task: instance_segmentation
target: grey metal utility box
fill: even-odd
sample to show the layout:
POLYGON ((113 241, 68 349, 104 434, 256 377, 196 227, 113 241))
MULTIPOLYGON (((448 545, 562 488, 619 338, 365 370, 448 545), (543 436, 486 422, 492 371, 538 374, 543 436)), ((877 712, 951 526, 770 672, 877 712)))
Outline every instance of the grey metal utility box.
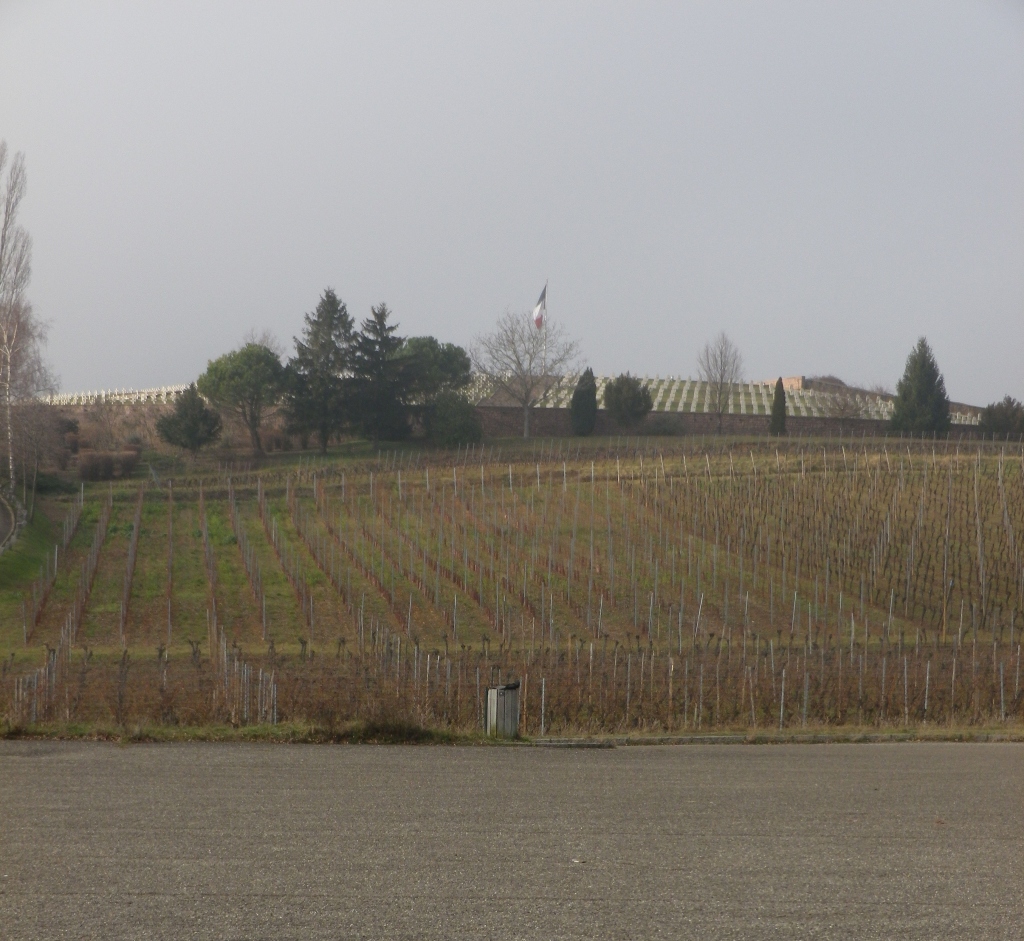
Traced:
POLYGON ((486 734, 490 736, 513 738, 518 735, 520 682, 515 682, 487 689, 485 720, 486 734))

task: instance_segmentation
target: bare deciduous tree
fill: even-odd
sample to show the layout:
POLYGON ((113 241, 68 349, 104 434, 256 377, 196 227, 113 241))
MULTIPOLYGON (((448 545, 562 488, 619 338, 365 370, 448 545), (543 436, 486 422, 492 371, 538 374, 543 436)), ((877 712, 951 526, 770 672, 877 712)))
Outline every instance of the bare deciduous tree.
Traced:
POLYGON ((846 422, 864 417, 864 408, 855 391, 846 387, 830 394, 826 408, 826 413, 829 418, 838 421, 840 431, 843 430, 846 422))
POLYGON ((733 386, 742 380, 742 357, 737 348, 723 330, 699 352, 697 363, 699 378, 710 386, 710 400, 712 411, 717 415, 719 433, 722 428, 722 416, 728 407, 733 386))
POLYGON ((523 410, 523 437, 530 437, 530 412, 545 396, 559 389, 566 375, 576 370, 579 351, 577 342, 568 337, 563 328, 556 323, 538 330, 531 316, 507 311, 499 319, 494 331, 475 340, 471 354, 474 369, 487 380, 493 392, 501 394, 523 410))
POLYGON ((20 204, 25 192, 26 178, 23 155, 18 153, 11 162, 5 185, 2 178, 8 163, 7 143, 0 140, 0 392, 3 402, 9 484, 13 491, 15 480, 15 425, 13 411, 17 402, 29 399, 53 387, 53 382, 42 362, 40 349, 45 339, 45 327, 34 318, 31 306, 25 296, 31 273, 31 237, 17 221, 20 204))
POLYGON ((31 397, 20 401, 13 409, 15 460, 22 467, 22 503, 26 507, 29 520, 34 515, 36 487, 40 465, 64 466, 67 459, 67 450, 64 440, 65 420, 56 406, 50 404, 39 398, 31 397))

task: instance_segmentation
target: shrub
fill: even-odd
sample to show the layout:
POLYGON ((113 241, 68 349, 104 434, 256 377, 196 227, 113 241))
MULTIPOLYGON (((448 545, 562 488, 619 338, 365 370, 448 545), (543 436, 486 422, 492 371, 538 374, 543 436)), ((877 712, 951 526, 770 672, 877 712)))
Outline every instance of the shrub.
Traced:
POLYGON ((66 448, 73 454, 77 453, 80 445, 79 436, 79 423, 77 419, 69 418, 63 415, 59 420, 58 429, 60 434, 63 438, 66 448))
POLYGON ((132 476, 139 460, 139 453, 133 450, 127 450, 119 452, 114 452, 112 456, 113 458, 115 476, 125 478, 132 476))
POLYGON ((463 394, 451 391, 439 393, 429 413, 427 423, 427 429, 430 440, 443 447, 449 447, 479 442, 482 438, 482 427, 475 408, 463 394))
MULTIPOLYGON (((265 450, 269 452, 287 452, 292 450, 292 439, 290 435, 277 430, 272 430, 263 434, 262 438, 265 450)), ((305 435, 305 441, 300 433, 300 441, 302 445, 302 449, 305 450, 308 444, 308 435, 305 435)))
POLYGON ((222 427, 221 419, 217 412, 207 406, 193 382, 176 400, 173 411, 159 418, 157 422, 157 431, 161 438, 170 444, 190 451, 194 457, 201 448, 217 440, 221 433, 222 427))
POLYGON ((133 451, 110 452, 106 451, 80 451, 78 458, 79 475, 82 480, 89 481, 103 481, 118 478, 126 478, 132 475, 138 463, 138 454, 133 451))
POLYGON ((37 486, 37 492, 41 495, 57 494, 62 495, 77 495, 79 486, 62 475, 40 471, 38 475, 37 486))
POLYGON ((587 368, 579 378, 572 397, 570 419, 573 434, 579 436, 587 436, 593 433, 596 424, 597 410, 597 390, 596 383, 592 369, 587 368))
POLYGON ((85 481, 100 481, 113 479, 114 474, 114 464, 113 455, 109 452, 81 451, 78 457, 79 477, 85 481))
POLYGON ((625 428, 635 427, 653 407, 653 401, 648 387, 637 378, 632 376, 627 372, 608 383, 604 392, 604 406, 618 425, 625 428))
POLYGON ((660 437, 680 435, 680 425, 677 417, 673 414, 658 412, 653 412, 643 421, 643 432, 647 435, 660 437))

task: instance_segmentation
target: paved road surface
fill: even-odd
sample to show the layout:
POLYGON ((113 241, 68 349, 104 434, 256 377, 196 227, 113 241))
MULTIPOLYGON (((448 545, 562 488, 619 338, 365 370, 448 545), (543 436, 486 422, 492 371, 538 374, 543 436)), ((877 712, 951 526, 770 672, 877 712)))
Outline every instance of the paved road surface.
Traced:
POLYGON ((120 747, 96 744, 0 743, 0 936, 6 939, 113 938, 622 938, 1014 938, 1024 937, 1024 746, 972 744, 628 747, 610 750, 192 745, 120 747))

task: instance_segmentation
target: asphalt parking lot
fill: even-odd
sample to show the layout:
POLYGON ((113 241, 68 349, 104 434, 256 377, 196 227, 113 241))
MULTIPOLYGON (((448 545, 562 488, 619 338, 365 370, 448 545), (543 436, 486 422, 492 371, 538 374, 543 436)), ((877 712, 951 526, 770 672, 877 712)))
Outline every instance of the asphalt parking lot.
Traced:
POLYGON ((608 750, 539 748, 220 745, 110 745, 89 743, 0 742, 0 936, 7 939, 78 938, 861 938, 1020 938, 1024 933, 1024 745, 946 744, 622 747, 608 750))

